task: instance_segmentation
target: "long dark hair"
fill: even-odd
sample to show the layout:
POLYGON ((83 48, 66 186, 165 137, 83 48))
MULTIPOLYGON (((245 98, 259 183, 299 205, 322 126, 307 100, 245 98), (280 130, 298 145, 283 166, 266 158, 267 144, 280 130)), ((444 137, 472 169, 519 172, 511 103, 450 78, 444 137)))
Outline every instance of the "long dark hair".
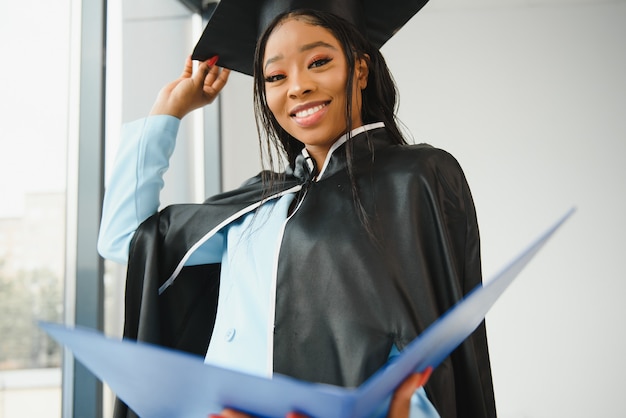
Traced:
MULTIPOLYGON (((397 89, 394 81, 382 55, 352 24, 333 14, 316 10, 302 9, 281 14, 271 22, 258 40, 254 62, 254 104, 257 129, 259 136, 263 166, 271 169, 265 173, 270 176, 267 183, 269 190, 276 178, 274 173, 282 172, 284 159, 292 168, 305 145, 282 128, 270 110, 266 100, 265 85, 263 74, 263 62, 267 41, 275 29, 282 23, 292 18, 309 24, 327 29, 340 42, 347 64, 347 82, 345 88, 346 104, 345 117, 347 133, 352 132, 352 98, 355 64, 359 59, 366 60, 369 72, 367 86, 362 91, 362 99, 361 118, 363 123, 383 122, 392 143, 399 144, 407 143, 400 131, 396 118, 397 102, 397 89)), ((360 218, 367 230, 371 233, 367 214, 361 204, 357 184, 354 177, 352 159, 352 141, 347 141, 345 146, 348 172, 355 203, 360 218)))

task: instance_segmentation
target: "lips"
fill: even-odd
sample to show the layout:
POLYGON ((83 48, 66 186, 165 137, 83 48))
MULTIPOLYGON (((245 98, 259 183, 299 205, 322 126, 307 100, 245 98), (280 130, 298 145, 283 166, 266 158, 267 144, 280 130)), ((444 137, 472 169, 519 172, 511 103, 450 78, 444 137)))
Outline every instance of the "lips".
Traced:
POLYGON ((300 105, 294 108, 290 114, 291 118, 301 127, 309 127, 316 124, 323 116, 327 112, 327 107, 330 102, 321 102, 309 103, 304 105, 300 105))

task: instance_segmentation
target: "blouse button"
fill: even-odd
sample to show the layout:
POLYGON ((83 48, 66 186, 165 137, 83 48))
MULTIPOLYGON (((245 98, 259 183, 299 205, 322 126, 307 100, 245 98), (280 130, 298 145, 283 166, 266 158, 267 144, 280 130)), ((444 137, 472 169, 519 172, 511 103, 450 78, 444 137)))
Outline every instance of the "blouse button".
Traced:
POLYGON ((232 328, 228 329, 225 335, 225 339, 228 343, 229 342, 233 340, 236 333, 236 332, 235 328, 232 328))

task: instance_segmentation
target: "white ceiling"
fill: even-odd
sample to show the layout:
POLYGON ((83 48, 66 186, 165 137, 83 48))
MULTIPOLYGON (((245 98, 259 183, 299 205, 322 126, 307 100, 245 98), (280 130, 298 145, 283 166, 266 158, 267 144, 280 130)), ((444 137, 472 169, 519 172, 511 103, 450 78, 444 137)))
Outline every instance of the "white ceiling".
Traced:
POLYGON ((582 5, 609 3, 621 3, 626 2, 626 0, 431 0, 426 7, 431 10, 456 9, 472 9, 495 8, 528 7, 582 5))

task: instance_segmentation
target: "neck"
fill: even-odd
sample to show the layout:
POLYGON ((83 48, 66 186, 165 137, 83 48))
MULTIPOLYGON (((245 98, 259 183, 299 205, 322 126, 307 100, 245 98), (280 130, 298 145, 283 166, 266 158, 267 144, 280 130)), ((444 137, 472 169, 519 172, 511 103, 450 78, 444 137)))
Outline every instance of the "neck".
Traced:
POLYGON ((376 122, 357 127, 351 131, 350 135, 346 134, 340 136, 330 147, 312 147, 308 146, 302 151, 305 156, 310 156, 315 162, 319 171, 318 178, 322 176, 335 150, 344 144, 349 139, 356 136, 361 133, 370 130, 370 129, 381 128, 385 126, 383 122, 376 122))
POLYGON ((332 147, 330 146, 322 147, 324 146, 307 146, 305 149, 308 154, 315 162, 318 167, 322 167, 324 164, 329 154, 329 152, 332 147))

